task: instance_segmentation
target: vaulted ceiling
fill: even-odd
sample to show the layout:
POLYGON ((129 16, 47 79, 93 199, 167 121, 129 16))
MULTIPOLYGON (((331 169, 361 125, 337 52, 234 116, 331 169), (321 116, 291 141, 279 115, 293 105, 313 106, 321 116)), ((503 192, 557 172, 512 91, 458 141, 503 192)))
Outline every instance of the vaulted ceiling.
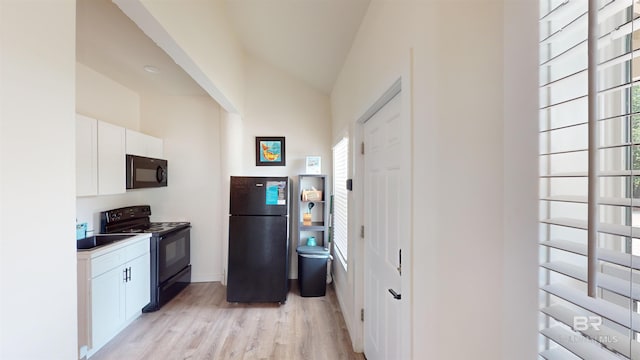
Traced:
MULTIPOLYGON (((329 94, 347 55, 368 6, 370 0, 225 0, 228 16, 238 38, 248 55, 258 58, 282 70, 323 92, 329 94)), ((77 57, 78 61, 138 92, 157 92, 176 95, 204 94, 203 90, 124 14, 109 0, 77 0, 77 57), (158 69, 159 73, 151 73, 144 70, 145 65, 152 65, 158 69)))
POLYGON ((369 4, 368 0, 226 0, 229 16, 239 38, 248 53, 285 70, 326 93, 330 92, 341 68, 369 4))

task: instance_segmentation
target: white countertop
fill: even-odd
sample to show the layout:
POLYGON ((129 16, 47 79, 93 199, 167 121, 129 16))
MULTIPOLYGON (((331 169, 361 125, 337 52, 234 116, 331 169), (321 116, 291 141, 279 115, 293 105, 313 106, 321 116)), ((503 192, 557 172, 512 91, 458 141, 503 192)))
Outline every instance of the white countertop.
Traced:
MULTIPOLYGON (((132 244, 139 241, 145 240, 145 238, 148 242, 152 234, 148 233, 141 233, 137 234, 131 234, 131 237, 122 240, 116 241, 110 244, 100 246, 90 249, 77 249, 77 259, 85 259, 94 258, 101 255, 117 250, 121 248, 132 244)), ((127 235, 125 234, 118 234, 121 235, 127 235)))

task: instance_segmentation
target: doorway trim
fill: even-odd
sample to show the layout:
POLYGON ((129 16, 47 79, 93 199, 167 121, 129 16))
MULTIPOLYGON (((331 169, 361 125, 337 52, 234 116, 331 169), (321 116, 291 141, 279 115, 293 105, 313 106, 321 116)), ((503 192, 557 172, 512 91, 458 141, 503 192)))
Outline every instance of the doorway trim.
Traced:
MULTIPOLYGON (((399 93, 401 97, 401 116, 405 141, 402 151, 404 155, 400 161, 404 161, 406 187, 411 195, 413 188, 413 141, 412 132, 413 126, 412 91, 411 80, 413 53, 411 52, 411 61, 406 73, 396 79, 393 84, 356 120, 352 150, 354 155, 353 184, 355 199, 355 225, 350 232, 350 238, 354 240, 354 252, 360 261, 355 262, 353 277, 355 287, 354 292, 354 313, 364 309, 364 263, 365 251, 364 244, 365 238, 361 237, 360 230, 364 223, 364 156, 361 152, 361 145, 364 140, 364 124, 399 93)), ((401 307, 401 339, 402 359, 411 359, 413 354, 413 324, 412 320, 413 306, 413 267, 412 263, 413 223, 413 204, 409 198, 409 222, 408 237, 401 239, 402 257, 402 295, 403 301, 401 307)), ((364 352, 364 323, 360 322, 355 328, 353 339, 355 350, 364 352)), ((366 322, 367 316, 366 309, 363 316, 366 322)))

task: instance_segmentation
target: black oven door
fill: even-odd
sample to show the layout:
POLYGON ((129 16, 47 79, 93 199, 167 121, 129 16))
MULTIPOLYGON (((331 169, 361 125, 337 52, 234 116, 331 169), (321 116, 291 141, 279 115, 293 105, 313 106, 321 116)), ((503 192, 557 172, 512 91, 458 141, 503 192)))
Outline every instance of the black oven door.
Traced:
POLYGON ((159 284, 163 283, 190 264, 190 228, 186 228, 175 232, 170 233, 160 237, 158 241, 158 276, 159 284))
POLYGON ((126 155, 126 188, 129 189, 163 187, 167 186, 168 170, 168 165, 167 160, 151 158, 133 155, 126 155))

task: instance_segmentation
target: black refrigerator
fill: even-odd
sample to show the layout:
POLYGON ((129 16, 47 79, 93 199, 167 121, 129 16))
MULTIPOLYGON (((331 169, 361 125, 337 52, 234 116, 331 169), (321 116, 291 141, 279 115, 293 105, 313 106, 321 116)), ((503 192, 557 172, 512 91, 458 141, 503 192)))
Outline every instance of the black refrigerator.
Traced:
POLYGON ((227 301, 242 303, 276 302, 285 303, 289 288, 288 278, 289 268, 289 177, 238 177, 232 176, 230 180, 230 203, 227 290, 227 301))

